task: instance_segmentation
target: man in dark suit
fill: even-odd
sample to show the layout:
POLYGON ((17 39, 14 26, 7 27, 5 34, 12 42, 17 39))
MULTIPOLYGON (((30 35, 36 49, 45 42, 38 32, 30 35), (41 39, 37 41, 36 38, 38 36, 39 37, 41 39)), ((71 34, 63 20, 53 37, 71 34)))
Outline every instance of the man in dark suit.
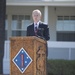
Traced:
POLYGON ((33 23, 27 27, 27 36, 36 36, 43 39, 48 40, 50 39, 49 34, 49 30, 48 25, 40 21, 41 19, 41 15, 42 15, 40 11, 40 10, 37 9, 32 12, 32 16, 34 23, 33 23))
MULTIPOLYGON (((47 41, 50 39, 49 34, 49 30, 48 25, 40 21, 41 19, 41 15, 42 15, 40 11, 40 10, 37 9, 32 12, 32 16, 34 23, 30 24, 27 28, 27 36, 36 36, 43 39, 47 41)), ((48 56, 48 52, 47 43, 46 45, 46 49, 47 47, 46 52, 47 57, 48 56)), ((47 67, 47 62, 46 65, 47 67)), ((47 60, 47 59, 46 58, 46 60, 47 60)))

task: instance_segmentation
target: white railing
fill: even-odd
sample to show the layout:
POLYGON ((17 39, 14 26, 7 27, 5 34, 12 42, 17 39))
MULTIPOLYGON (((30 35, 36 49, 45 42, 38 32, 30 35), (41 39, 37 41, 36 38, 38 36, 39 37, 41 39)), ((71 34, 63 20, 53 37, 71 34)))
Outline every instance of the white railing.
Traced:
POLYGON ((3 66, 3 73, 6 74, 10 74, 10 41, 5 41, 4 48, 4 53, 3 66))
POLYGON ((55 42, 55 41, 48 41, 48 51, 49 53, 48 53, 48 57, 49 59, 67 59, 67 60, 75 60, 75 42, 55 42), (52 54, 52 53, 55 53, 55 54, 52 54), (52 56, 50 54, 52 54, 52 56), (57 52, 55 53, 55 52, 57 52), (56 53, 57 53, 57 54, 56 53), (56 55, 55 55, 56 54, 56 55))
MULTIPOLYGON (((48 43, 48 59, 64 59, 71 60, 75 60, 75 42, 61 42, 51 41, 46 42, 48 43), (54 53, 56 54, 53 54, 54 53)), ((5 41, 4 50, 5 48, 4 53, 3 66, 3 73, 6 74, 10 74, 10 41, 5 41)))

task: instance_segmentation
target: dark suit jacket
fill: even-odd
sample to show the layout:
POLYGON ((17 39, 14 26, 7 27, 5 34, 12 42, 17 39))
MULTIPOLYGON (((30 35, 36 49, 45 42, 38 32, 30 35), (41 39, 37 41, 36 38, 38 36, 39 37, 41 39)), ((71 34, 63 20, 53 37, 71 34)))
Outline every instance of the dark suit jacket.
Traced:
MULTIPOLYGON (((49 34, 49 30, 48 25, 45 24, 41 22, 40 21, 38 29, 37 36, 44 38, 45 40, 49 40, 50 39, 49 34)), ((35 36, 34 25, 34 23, 30 25, 27 27, 27 36, 35 36)))

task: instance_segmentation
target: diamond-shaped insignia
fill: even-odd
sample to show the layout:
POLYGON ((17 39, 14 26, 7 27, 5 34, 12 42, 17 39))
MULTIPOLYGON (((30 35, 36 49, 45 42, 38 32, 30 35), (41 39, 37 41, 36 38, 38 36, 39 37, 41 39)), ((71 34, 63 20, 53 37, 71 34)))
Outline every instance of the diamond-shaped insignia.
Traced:
POLYGON ((31 57, 30 57, 26 51, 23 49, 25 48, 21 48, 20 50, 13 59, 14 60, 12 60, 17 67, 21 72, 21 73, 25 73, 24 72, 28 67, 31 63, 32 61, 31 57))

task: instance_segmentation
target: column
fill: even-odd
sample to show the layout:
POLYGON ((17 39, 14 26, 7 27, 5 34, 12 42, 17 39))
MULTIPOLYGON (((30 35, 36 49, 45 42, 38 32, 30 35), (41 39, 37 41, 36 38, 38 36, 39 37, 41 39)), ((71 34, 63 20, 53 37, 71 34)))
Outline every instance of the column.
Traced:
POLYGON ((48 24, 48 6, 45 6, 44 9, 44 22, 48 24))

